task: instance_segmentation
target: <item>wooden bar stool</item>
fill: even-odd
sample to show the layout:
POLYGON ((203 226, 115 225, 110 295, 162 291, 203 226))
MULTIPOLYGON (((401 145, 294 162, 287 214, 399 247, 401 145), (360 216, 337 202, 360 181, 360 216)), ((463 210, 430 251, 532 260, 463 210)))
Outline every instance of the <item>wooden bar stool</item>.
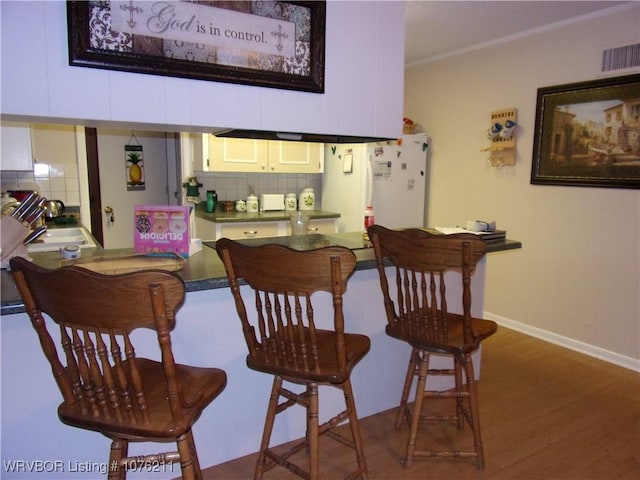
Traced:
POLYGON ((351 251, 342 247, 329 247, 306 251, 298 251, 279 245, 250 247, 228 239, 220 239, 216 244, 217 251, 224 264, 248 349, 247 366, 254 370, 273 375, 274 379, 254 478, 261 479, 264 472, 276 465, 284 467, 302 478, 316 480, 319 474, 319 436, 325 435, 355 450, 357 467, 346 478, 367 478, 367 468, 350 377, 351 371, 370 349, 370 342, 368 336, 345 333, 342 304, 348 278, 355 269, 356 259, 351 251), (278 453, 270 447, 270 439, 276 416, 294 405, 304 406, 308 415, 305 437, 284 453, 278 453), (318 385, 330 385, 343 391, 346 409, 320 426, 318 420, 319 408, 318 385), (311 294, 322 291, 331 294, 332 311, 329 328, 320 328, 322 319, 317 319, 314 305, 322 304, 321 298, 311 294), (291 461, 290 456, 304 449, 308 452, 308 470, 304 469, 291 461), (253 298, 253 313, 247 308, 240 286, 242 280, 249 285, 253 298), (349 422, 352 439, 340 434, 333 429, 345 421, 349 422), (304 386, 303 393, 295 393, 282 385, 284 381, 304 386))
POLYGON ((471 317, 471 277, 477 264, 485 255, 485 242, 475 234, 435 235, 419 229, 391 230, 375 224, 367 231, 374 247, 387 320, 386 332, 389 336, 408 343, 412 349, 395 425, 399 430, 405 418, 409 424, 410 430, 404 462, 407 468, 412 466, 413 457, 474 457, 478 468, 485 466, 478 409, 477 390, 471 354, 480 347, 480 342, 497 331, 496 322, 471 317), (416 448, 416 436, 421 421, 455 422, 460 430, 467 421, 473 433, 473 448, 462 450, 423 450, 416 448), (423 400, 427 398, 452 400, 456 407, 453 415, 423 415, 423 400), (425 390, 428 375, 449 375, 455 378, 455 391, 442 392, 425 390), (431 353, 453 356, 454 369, 429 369, 429 361, 431 353), (448 271, 461 273, 460 295, 452 295, 454 289, 447 276, 448 271), (413 411, 409 407, 408 398, 415 376, 417 381, 413 411), (394 298, 389 285, 396 287, 394 298), (384 268, 388 265, 393 266, 388 273, 384 268))
POLYGON ((203 411, 226 387, 226 373, 221 369, 193 367, 176 363, 172 352, 170 332, 176 324, 175 314, 185 300, 185 287, 181 278, 173 272, 150 270, 118 275, 105 275, 77 267, 65 267, 53 270, 42 268, 20 257, 10 259, 12 274, 63 398, 58 410, 59 419, 69 426, 100 432, 112 440, 110 453, 108 478, 124 480, 128 469, 147 464, 180 463, 183 479, 198 479, 202 477, 191 428, 203 411), (140 327, 156 331, 161 362, 137 357, 131 333, 140 327), (128 446, 130 442, 176 442, 177 451, 128 458, 128 446), (58 327, 61 346, 57 347, 47 327, 52 320, 58 327))

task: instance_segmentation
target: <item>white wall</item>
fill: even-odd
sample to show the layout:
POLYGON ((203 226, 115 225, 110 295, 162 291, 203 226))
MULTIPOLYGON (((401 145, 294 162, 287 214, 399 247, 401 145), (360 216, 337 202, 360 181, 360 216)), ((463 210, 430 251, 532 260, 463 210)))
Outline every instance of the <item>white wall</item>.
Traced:
POLYGON ((530 185, 537 88, 601 78, 599 63, 603 49, 640 42, 640 3, 622 9, 609 9, 605 15, 585 17, 579 22, 513 39, 507 43, 467 52, 408 69, 405 74, 405 114, 424 126, 431 139, 430 195, 427 218, 430 226, 463 224, 468 219, 495 219, 499 228, 506 229, 509 237, 523 242, 523 250, 490 254, 488 260, 486 305, 487 316, 523 330, 635 369, 640 369, 640 190, 530 185), (485 133, 490 124, 490 111, 512 107, 518 108, 517 163, 515 167, 489 168, 486 162, 488 154, 480 150, 488 145, 485 133))
POLYGON ((97 122, 132 122, 146 124, 146 129, 206 131, 214 127, 225 127, 319 133, 396 137, 401 133, 404 42, 404 2, 347 2, 332 0, 327 3, 325 72, 325 93, 321 94, 111 71, 68 66, 66 2, 60 0, 24 2, 4 0, 0 2, 2 29, 1 109, 3 115, 40 118, 48 123, 73 123, 93 126, 97 122))

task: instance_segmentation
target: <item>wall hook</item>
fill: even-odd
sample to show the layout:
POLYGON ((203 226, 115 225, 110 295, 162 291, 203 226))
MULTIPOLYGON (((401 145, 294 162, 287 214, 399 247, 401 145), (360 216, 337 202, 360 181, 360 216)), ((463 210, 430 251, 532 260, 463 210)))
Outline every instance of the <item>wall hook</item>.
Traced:
POLYGON ((490 142, 489 146, 480 150, 491 152, 487 161, 490 166, 511 166, 515 165, 516 157, 516 138, 517 120, 516 122, 517 108, 508 109, 491 112, 491 126, 487 131, 486 135, 490 142))

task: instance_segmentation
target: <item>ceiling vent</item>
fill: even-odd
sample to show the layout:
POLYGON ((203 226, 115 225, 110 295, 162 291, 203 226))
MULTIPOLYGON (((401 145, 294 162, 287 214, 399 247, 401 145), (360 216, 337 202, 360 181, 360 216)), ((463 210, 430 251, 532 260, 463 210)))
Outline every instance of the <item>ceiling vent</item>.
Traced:
POLYGON ((604 72, 627 69, 640 66, 640 43, 603 50, 602 56, 601 71, 604 72))

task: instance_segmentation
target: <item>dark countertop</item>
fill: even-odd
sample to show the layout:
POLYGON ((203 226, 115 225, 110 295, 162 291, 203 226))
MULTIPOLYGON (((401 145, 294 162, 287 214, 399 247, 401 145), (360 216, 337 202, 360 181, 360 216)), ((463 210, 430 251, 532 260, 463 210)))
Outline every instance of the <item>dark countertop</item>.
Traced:
MULTIPOLYGON (((226 213, 219 210, 220 206, 215 212, 206 212, 206 202, 202 202, 194 208, 195 216, 212 222, 221 223, 263 222, 272 221, 289 221, 291 212, 283 211, 271 211, 251 213, 243 212, 230 212, 226 213)), ((325 219, 340 218, 340 214, 338 213, 319 210, 308 210, 311 219, 325 219)))
MULTIPOLYGON (((205 242, 201 251, 188 258, 183 269, 177 272, 184 279, 187 292, 224 288, 228 287, 225 270, 213 246, 214 242, 205 242)), ((364 240, 361 232, 325 235, 321 234, 310 234, 308 240, 312 248, 330 245, 342 245, 354 251, 358 261, 356 270, 366 270, 375 268, 375 257, 370 242, 364 240)), ((2 270, 0 274, 1 299, 0 314, 5 315, 25 312, 24 305, 8 270, 2 270)), ((32 253, 33 261, 46 268, 58 268, 62 259, 57 252, 32 253)), ((522 248, 520 241, 506 240, 487 242, 487 253, 522 248)), ((83 258, 93 255, 110 255, 117 256, 129 254, 133 254, 133 249, 116 249, 106 251, 100 248, 87 248, 82 251, 83 258)), ((253 244, 262 243, 277 243, 290 245, 292 237, 272 237, 256 239, 243 240, 243 243, 253 244)))

